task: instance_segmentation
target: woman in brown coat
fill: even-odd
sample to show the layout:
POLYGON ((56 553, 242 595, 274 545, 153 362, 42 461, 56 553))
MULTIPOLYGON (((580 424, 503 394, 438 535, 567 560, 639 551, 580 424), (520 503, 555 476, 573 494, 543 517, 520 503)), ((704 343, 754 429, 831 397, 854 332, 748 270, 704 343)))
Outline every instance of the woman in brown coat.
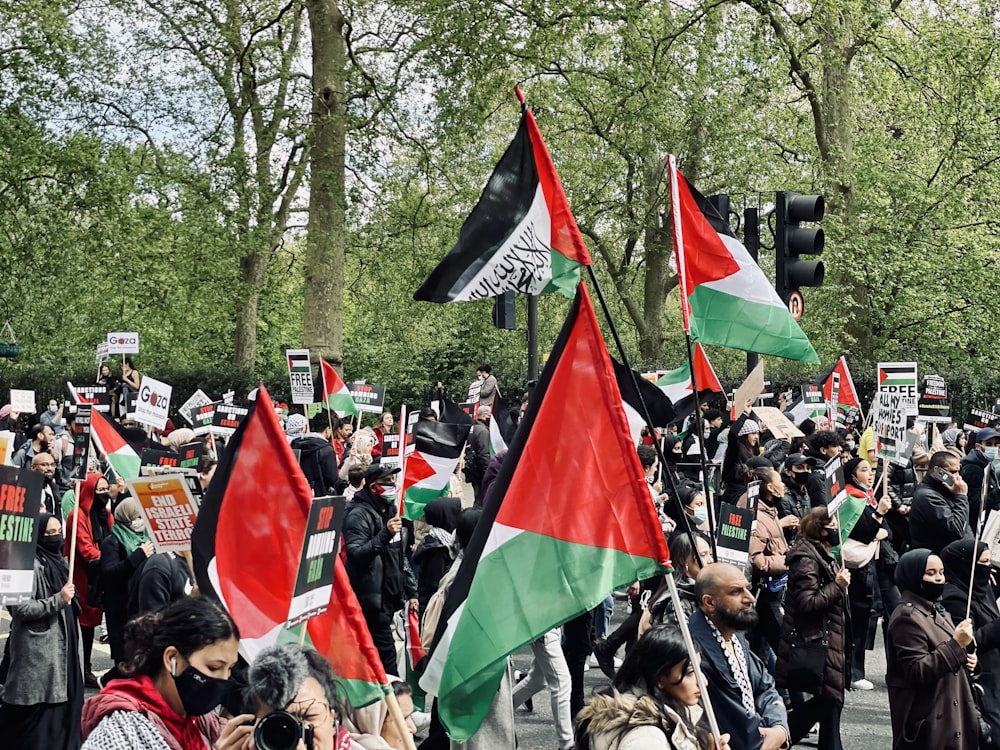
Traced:
POLYGON ((776 672, 778 686, 812 693, 814 697, 789 711, 788 718, 792 745, 798 743, 815 723, 819 722, 818 750, 841 750, 840 724, 845 688, 849 680, 850 664, 846 654, 850 652, 850 619, 846 592, 850 582, 850 571, 838 565, 831 553, 831 548, 840 544, 839 529, 824 507, 817 507, 808 512, 800 522, 797 538, 785 556, 789 576, 784 602, 784 616, 776 672), (821 685, 811 687, 790 683, 789 674, 790 643, 793 639, 798 642, 826 641, 827 647, 821 685))
POLYGON ((976 657, 965 650, 973 641, 973 624, 967 619, 954 626, 949 615, 934 605, 944 589, 944 571, 942 559, 925 548, 904 553, 897 566, 895 578, 901 593, 901 601, 889 620, 887 646, 887 682, 893 734, 893 750, 973 750, 978 747, 978 721, 967 672, 975 667, 976 657))

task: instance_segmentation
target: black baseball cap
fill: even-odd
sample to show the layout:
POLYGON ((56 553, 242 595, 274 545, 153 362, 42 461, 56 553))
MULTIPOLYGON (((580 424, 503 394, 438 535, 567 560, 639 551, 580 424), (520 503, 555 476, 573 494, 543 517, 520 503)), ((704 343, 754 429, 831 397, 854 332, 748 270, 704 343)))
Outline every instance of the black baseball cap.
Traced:
POLYGON ((815 459, 807 455, 800 453, 794 453, 787 456, 785 460, 785 468, 791 469, 789 468, 800 466, 808 466, 813 469, 816 465, 815 459))
POLYGON ((396 474, 400 471, 400 467, 392 467, 378 463, 368 467, 365 473, 365 479, 366 483, 373 483, 396 474))

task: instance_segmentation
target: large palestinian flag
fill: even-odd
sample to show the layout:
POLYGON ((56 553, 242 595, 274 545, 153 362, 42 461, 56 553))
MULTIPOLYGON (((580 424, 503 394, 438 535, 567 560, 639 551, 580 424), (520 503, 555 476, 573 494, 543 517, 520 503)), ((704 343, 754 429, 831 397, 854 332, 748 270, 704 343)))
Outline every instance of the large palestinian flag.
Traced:
POLYGON ((494 456, 503 451, 508 449, 517 427, 511 417, 505 402, 496 394, 493 400, 489 424, 490 442, 490 455, 494 456))
POLYGON ((672 156, 669 165, 675 252, 685 329, 699 342, 814 363, 819 362, 816 352, 767 278, 711 203, 689 183, 677 169, 672 156))
POLYGON ((692 355, 694 366, 694 379, 689 364, 686 360, 681 366, 664 374, 656 384, 672 403, 677 419, 681 419, 692 413, 699 402, 703 403, 712 397, 712 394, 724 392, 722 386, 703 348, 699 343, 695 343, 692 355), (698 399, 695 398, 694 385, 698 386, 698 399))
POLYGON ((477 204, 462 226, 457 243, 417 290, 413 299, 441 303, 489 298, 510 290, 527 294, 539 294, 558 291, 572 298, 580 275, 580 265, 591 265, 591 260, 546 147, 530 110, 522 106, 522 117, 514 139, 495 168, 477 204))
POLYGON ((567 620, 595 606, 612 589, 665 571, 668 551, 629 432, 614 372, 585 286, 581 283, 569 315, 491 491, 493 500, 484 511, 444 605, 421 685, 438 699, 439 715, 451 738, 462 742, 476 733, 497 691, 509 654, 567 620), (601 440, 580 439, 592 434, 595 423, 601 425, 601 440))
POLYGON ((423 516, 425 507, 432 499, 449 495, 449 483, 457 465, 471 426, 420 420, 413 426, 414 452, 406 457, 402 488, 404 517, 415 520, 423 516))
MULTIPOLYGON (((299 633, 285 628, 313 494, 284 436, 266 389, 262 386, 246 417, 228 443, 200 509, 192 537, 194 570, 201 592, 222 602, 241 630, 240 651, 249 662, 265 647, 278 643, 298 643, 299 633)), ((307 622, 307 642, 328 658, 352 706, 359 707, 377 701, 389 691, 386 678, 343 565, 338 556, 329 610, 307 622)))
POLYGON ((351 415, 358 415, 359 411, 346 384, 332 365, 330 365, 325 359, 320 358, 320 376, 316 381, 315 387, 314 402, 321 404, 323 408, 330 409, 340 416, 351 415))
POLYGON ((125 428, 96 410, 92 410, 90 430, 91 438, 100 456, 106 459, 117 475, 125 479, 137 478, 140 474, 140 458, 142 447, 132 441, 132 437, 125 428))

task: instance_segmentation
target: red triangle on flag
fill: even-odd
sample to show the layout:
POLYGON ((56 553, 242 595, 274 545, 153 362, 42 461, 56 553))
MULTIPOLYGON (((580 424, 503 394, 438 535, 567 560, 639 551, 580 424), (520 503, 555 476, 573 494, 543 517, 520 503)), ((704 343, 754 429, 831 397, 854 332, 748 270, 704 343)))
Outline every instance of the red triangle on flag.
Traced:
POLYGON ((684 247, 689 248, 682 255, 683 267, 680 271, 683 284, 681 292, 689 296, 701 284, 725 278, 739 271, 740 267, 716 230, 708 221, 692 194, 685 177, 677 172, 677 187, 678 195, 674 205, 680 216, 674 216, 672 220, 676 223, 679 217, 684 247))
POLYGON ((695 379, 700 392, 710 391, 713 392, 722 392, 723 388, 703 348, 700 343, 695 343, 693 356, 695 369, 695 379))
POLYGON ((406 467, 403 484, 403 492, 413 485, 436 474, 434 468, 430 465, 421 452, 415 451, 406 459, 406 467))

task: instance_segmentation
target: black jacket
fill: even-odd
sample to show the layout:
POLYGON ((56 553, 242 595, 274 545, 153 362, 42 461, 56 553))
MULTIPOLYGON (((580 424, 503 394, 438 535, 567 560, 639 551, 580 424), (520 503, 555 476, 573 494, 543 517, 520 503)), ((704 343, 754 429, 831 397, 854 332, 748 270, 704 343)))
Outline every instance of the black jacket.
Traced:
POLYGON ((960 466, 960 475, 968 486, 968 496, 970 509, 969 520, 971 529, 976 529, 981 510, 984 476, 989 476, 989 483, 986 492, 986 510, 1000 508, 1000 484, 989 460, 978 450, 973 450, 962 459, 960 466))
POLYGON ((395 508, 388 507, 371 493, 368 487, 363 487, 355 495, 347 510, 343 527, 343 536, 346 555, 346 568, 354 591, 363 610, 370 612, 383 611, 390 614, 401 608, 405 600, 418 597, 412 572, 399 543, 390 543, 392 537, 385 523, 395 514, 395 508))
POLYGON ((964 494, 954 495, 947 491, 928 474, 915 490, 909 515, 909 524, 912 548, 927 548, 937 555, 949 543, 974 536, 969 523, 969 498, 964 494))
POLYGON ((314 433, 310 433, 294 439, 291 444, 292 448, 300 451, 299 462, 305 476, 316 496, 335 494, 339 482, 338 465, 336 452, 331 443, 320 435, 314 433))
POLYGON ((482 421, 477 420, 470 431, 467 441, 467 447, 464 459, 465 467, 465 478, 473 486, 477 500, 481 503, 480 493, 483 481, 491 459, 490 452, 490 435, 488 426, 482 421))
POLYGON ((172 553, 157 553, 148 558, 139 565, 128 584, 128 601, 127 614, 129 619, 147 614, 160 612, 172 603, 190 594, 191 575, 186 562, 172 553))
POLYGON ((142 548, 136 548, 130 555, 126 555, 118 537, 112 532, 103 539, 100 546, 101 552, 100 564, 101 578, 104 590, 103 598, 109 643, 112 659, 116 663, 125 659, 125 647, 124 630, 128 617, 129 584, 135 572, 147 558, 142 548))

